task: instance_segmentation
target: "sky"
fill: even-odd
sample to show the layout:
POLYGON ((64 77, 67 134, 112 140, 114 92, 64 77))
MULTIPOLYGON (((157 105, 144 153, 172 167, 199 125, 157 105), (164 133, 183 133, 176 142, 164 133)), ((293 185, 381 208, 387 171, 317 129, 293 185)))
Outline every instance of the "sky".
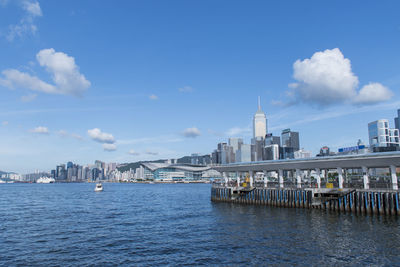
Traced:
POLYGON ((280 136, 282 129, 289 128, 300 133, 300 146, 316 154, 322 146, 327 145, 334 151, 341 147, 354 146, 359 138, 368 144, 368 123, 386 117, 394 128, 393 120, 400 106, 400 1, 199 1, 162 1, 26 0, 0 0, 0 170, 24 173, 40 170, 47 171, 59 164, 71 161, 83 165, 99 160, 119 163, 158 159, 176 158, 194 153, 210 154, 219 142, 226 142, 229 137, 242 137, 249 144, 252 133, 252 117, 257 110, 257 97, 261 96, 261 106, 268 119, 268 131, 280 136))

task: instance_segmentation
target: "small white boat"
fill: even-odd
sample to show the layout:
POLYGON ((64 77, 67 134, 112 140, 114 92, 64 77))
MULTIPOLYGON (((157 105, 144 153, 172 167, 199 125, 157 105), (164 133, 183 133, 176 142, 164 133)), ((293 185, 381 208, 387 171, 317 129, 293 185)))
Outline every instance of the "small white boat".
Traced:
POLYGON ((99 192, 103 191, 103 187, 101 183, 97 183, 95 189, 94 190, 95 192, 99 192))
POLYGON ((42 183, 46 184, 51 183, 55 183, 55 179, 53 178, 45 177, 41 177, 35 182, 38 183, 42 183))

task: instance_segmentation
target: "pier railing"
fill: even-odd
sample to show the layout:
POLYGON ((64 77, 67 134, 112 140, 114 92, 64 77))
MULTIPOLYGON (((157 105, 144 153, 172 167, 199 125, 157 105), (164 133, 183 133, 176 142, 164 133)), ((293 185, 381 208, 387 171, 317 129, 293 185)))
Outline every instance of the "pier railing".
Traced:
MULTIPOLYGON (((300 188, 318 188, 318 184, 315 182, 303 182, 299 187, 295 182, 289 181, 285 181, 283 184, 283 188, 289 189, 300 188)), ((371 181, 366 185, 370 189, 380 189, 389 191, 393 191, 391 182, 383 181, 371 181)), ((275 181, 264 183, 264 181, 255 181, 252 187, 259 188, 281 188, 279 182, 275 181)), ((221 180, 217 180, 212 182, 212 186, 220 188, 231 187, 238 187, 237 181, 231 179, 227 184, 221 180)), ((343 184, 343 188, 354 189, 364 189, 364 183, 361 181, 349 181, 344 183, 343 184)), ((334 181, 329 183, 329 187, 338 188, 338 182, 334 181)), ((321 182, 320 188, 327 188, 327 182, 321 182)))

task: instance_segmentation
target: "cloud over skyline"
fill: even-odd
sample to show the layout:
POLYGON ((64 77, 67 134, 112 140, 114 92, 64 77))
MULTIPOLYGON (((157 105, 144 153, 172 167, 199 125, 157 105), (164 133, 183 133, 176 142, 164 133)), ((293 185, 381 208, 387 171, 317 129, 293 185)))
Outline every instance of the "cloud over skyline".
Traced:
POLYGON ((191 138, 195 138, 201 135, 201 134, 200 130, 196 127, 190 127, 192 128, 187 128, 183 131, 183 135, 186 137, 191 138))
POLYGON ((99 128, 95 128, 87 131, 90 138, 97 142, 102 143, 106 143, 111 144, 115 143, 115 139, 113 135, 108 133, 102 132, 99 128))
POLYGON ((104 150, 109 152, 114 151, 117 149, 116 145, 114 144, 106 143, 105 142, 102 146, 104 150))
POLYGON ((52 48, 48 49, 43 49, 37 53, 36 58, 41 67, 44 67, 47 72, 51 75, 54 84, 50 84, 41 80, 41 79, 28 73, 20 71, 16 69, 7 69, 2 71, 3 77, 0 77, 0 85, 4 86, 10 89, 17 89, 15 88, 27 89, 44 93, 53 94, 60 94, 80 96, 90 87, 91 83, 86 79, 84 75, 79 72, 79 68, 76 64, 74 58, 62 52, 57 52, 52 48))
POLYGON ((358 77, 352 72, 351 63, 349 59, 344 57, 340 49, 336 48, 314 53, 310 59, 298 60, 293 64, 293 78, 297 81, 294 83, 290 83, 288 88, 292 88, 287 93, 288 97, 295 103, 303 102, 313 104, 320 106, 325 106, 344 103, 361 105, 368 104, 373 104, 389 100, 394 95, 388 88, 379 83, 371 83, 363 87, 358 92, 359 81, 358 77))

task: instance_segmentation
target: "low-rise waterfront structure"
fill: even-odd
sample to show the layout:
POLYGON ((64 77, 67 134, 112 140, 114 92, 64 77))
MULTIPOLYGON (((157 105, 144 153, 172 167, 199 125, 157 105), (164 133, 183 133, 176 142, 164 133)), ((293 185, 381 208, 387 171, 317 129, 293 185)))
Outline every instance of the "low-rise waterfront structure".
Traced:
POLYGON ((211 167, 207 166, 196 165, 188 164, 179 164, 161 163, 148 162, 140 164, 144 169, 144 180, 169 181, 195 180, 209 179, 213 178, 220 177, 219 173, 211 170, 211 167))

